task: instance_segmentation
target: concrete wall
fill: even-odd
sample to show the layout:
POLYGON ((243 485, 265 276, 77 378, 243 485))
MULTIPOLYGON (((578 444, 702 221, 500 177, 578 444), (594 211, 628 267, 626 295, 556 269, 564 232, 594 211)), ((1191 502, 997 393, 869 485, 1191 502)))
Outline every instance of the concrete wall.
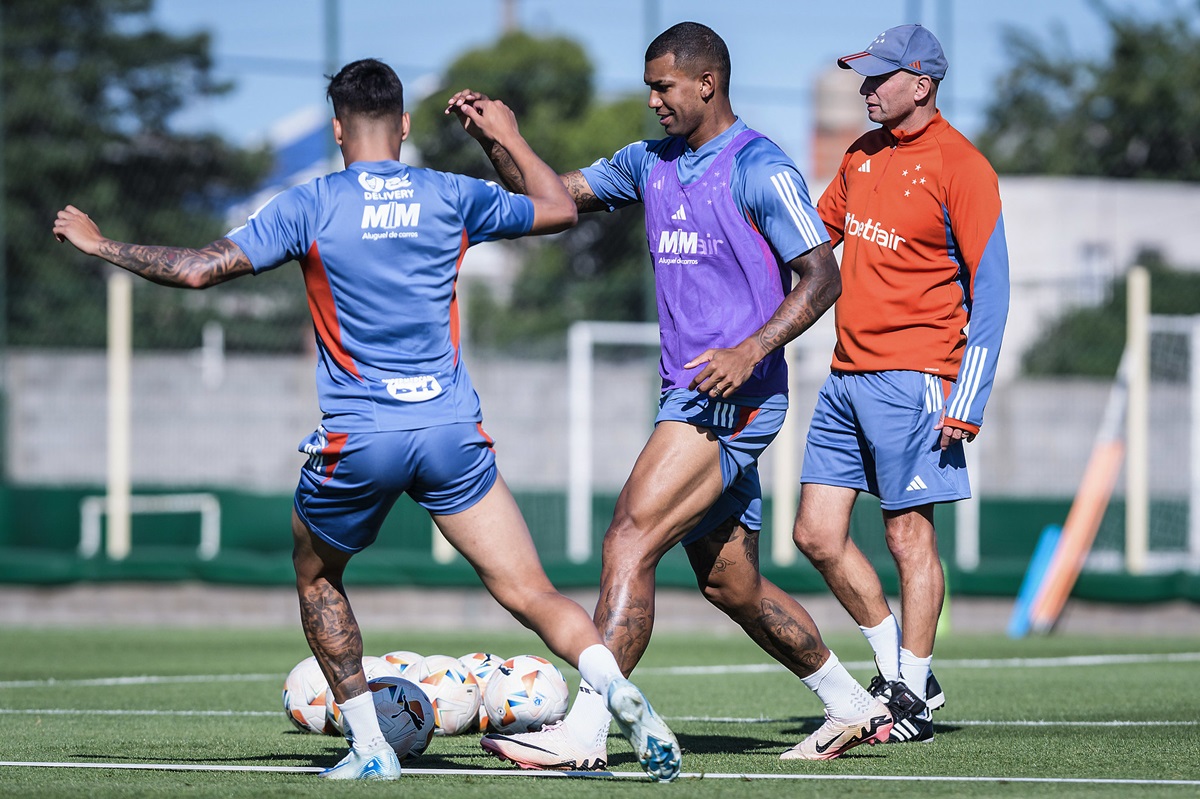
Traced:
MULTIPOLYGON (((133 367, 133 480, 143 486, 212 485, 268 492, 291 492, 303 459, 295 445, 319 423, 310 358, 228 357, 217 380, 201 380, 199 359, 186 355, 136 355, 133 367)), ((102 353, 14 352, 8 356, 7 475, 18 484, 103 484, 106 464, 105 367, 102 353)), ((1064 497, 1072 495, 1082 473, 1110 390, 1106 381, 1078 380, 1008 381, 995 389, 978 446, 982 467, 973 481, 980 495, 1064 497)), ((563 489, 567 472, 566 363, 468 357, 468 364, 483 400, 485 429, 496 439, 499 461, 509 483, 520 489, 563 489)), ((652 427, 658 383, 653 359, 597 363, 595 482, 600 490, 614 490, 623 483, 652 427)), ((1172 420, 1172 424, 1151 424, 1151 453, 1172 490, 1182 491, 1187 479, 1186 424, 1188 413, 1185 389, 1178 387, 1154 394, 1151 420, 1172 420)), ((801 354, 800 386, 792 398, 792 415, 801 424, 794 456, 799 458, 826 356, 801 354)), ((770 453, 763 465, 764 485, 769 486, 774 467, 770 453)))

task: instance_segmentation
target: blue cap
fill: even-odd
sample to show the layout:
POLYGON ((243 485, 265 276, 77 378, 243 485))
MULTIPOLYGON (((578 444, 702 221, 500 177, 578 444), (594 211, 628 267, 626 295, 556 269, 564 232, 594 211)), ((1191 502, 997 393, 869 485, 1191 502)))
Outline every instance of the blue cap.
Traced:
POLYGON ((947 62, 941 46, 937 39, 929 30, 918 24, 907 24, 888 29, 879 35, 864 51, 844 56, 837 60, 838 66, 844 69, 852 69, 861 75, 871 77, 901 70, 928 76, 939 81, 944 78, 947 68, 947 62))

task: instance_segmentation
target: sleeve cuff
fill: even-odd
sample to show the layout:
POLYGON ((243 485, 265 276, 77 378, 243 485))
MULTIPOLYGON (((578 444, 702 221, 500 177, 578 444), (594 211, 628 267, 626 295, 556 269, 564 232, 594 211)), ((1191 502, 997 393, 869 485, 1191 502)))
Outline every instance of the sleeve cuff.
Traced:
POLYGON ((972 424, 968 422, 946 417, 944 421, 944 426, 948 426, 964 430, 974 435, 978 434, 981 426, 972 424))

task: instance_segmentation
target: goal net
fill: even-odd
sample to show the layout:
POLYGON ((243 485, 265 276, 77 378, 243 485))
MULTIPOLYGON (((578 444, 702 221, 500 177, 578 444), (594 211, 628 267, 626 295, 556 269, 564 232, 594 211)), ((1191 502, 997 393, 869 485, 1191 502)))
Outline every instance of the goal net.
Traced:
MULTIPOLYGON (((1195 461, 1200 455, 1200 358, 1195 357, 1200 341, 1200 316, 1150 316, 1148 325, 1148 367, 1142 370, 1144 403, 1123 402, 1126 413, 1141 414, 1140 425, 1145 432, 1144 457, 1140 461, 1131 447, 1111 502, 1102 519, 1086 566, 1089 570, 1122 571, 1127 569, 1131 532, 1137 548, 1138 519, 1130 519, 1129 509, 1144 506, 1145 572, 1200 571, 1200 465, 1195 461)), ((1126 397, 1134 394, 1136 377, 1131 375, 1126 397)), ((1135 418, 1122 430, 1135 430, 1139 420, 1135 418)))

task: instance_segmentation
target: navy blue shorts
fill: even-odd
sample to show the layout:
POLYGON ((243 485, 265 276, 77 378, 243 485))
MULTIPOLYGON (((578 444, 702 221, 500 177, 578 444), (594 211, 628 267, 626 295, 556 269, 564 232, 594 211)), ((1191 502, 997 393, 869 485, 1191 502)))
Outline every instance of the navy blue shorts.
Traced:
POLYGON ((786 413, 786 395, 777 395, 757 406, 735 404, 711 398, 707 394, 685 389, 675 389, 662 394, 656 423, 664 421, 680 421, 710 430, 718 439, 720 446, 720 462, 724 491, 701 520, 682 540, 685 546, 695 542, 712 532, 727 519, 735 515, 748 530, 759 531, 762 526, 761 488, 757 465, 758 459, 780 430, 786 413))
POLYGON ((294 500, 295 512, 313 533, 337 549, 356 553, 373 543, 388 512, 402 493, 407 493, 432 514, 446 515, 462 512, 480 501, 494 485, 497 475, 492 441, 477 423, 468 422, 411 430, 359 433, 336 433, 320 427, 297 447, 310 457, 302 469, 294 500))
POLYGON ((971 496, 962 441, 955 441, 943 452, 939 447, 940 432, 933 429, 941 417, 949 386, 942 378, 914 371, 891 371, 867 373, 833 372, 821 388, 810 424, 800 482, 851 488, 878 496, 883 510, 899 510, 931 503, 955 501, 971 496))

